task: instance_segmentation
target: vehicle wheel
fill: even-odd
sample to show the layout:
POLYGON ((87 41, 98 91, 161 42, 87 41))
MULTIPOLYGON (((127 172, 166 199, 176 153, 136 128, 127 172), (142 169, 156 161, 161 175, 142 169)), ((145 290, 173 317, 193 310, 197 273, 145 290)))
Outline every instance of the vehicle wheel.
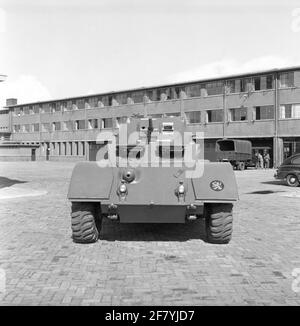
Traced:
POLYGON ((205 219, 207 236, 207 240, 209 243, 222 244, 227 244, 231 240, 233 221, 232 210, 233 204, 206 204, 204 210, 205 208, 205 219))
POLYGON ((238 166, 238 170, 243 171, 245 168, 245 163, 243 162, 239 162, 238 166))
POLYGON ((287 176, 286 179, 288 185, 292 187, 297 187, 299 185, 299 181, 296 175, 292 174, 291 174, 287 176))
POLYGON ((72 205, 71 219, 72 235, 73 241, 77 243, 88 243, 97 242, 101 228, 101 217, 100 208, 97 207, 97 204, 76 202, 73 202, 72 205))

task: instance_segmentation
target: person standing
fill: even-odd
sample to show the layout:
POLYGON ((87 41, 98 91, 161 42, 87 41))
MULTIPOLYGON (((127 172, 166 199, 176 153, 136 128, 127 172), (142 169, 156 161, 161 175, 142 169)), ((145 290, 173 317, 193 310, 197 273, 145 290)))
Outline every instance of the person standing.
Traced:
POLYGON ((255 168, 258 169, 259 167, 259 160, 258 155, 259 157, 259 153, 256 149, 255 153, 254 158, 255 156, 255 168))
POLYGON ((264 150, 263 158, 264 166, 265 169, 269 169, 270 165, 270 156, 267 150, 264 150))
POLYGON ((263 164, 264 160, 263 162, 263 157, 261 153, 258 153, 258 156, 259 168, 263 168, 263 164))

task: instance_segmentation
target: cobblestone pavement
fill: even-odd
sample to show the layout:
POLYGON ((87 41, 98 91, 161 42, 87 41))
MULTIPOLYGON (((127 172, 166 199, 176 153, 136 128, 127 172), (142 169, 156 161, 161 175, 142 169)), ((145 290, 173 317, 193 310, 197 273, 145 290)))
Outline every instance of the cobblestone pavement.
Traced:
POLYGON ((37 162, 0 163, 0 181, 8 179, 7 187, 0 189, 0 272, 0 305, 186 305, 276 305, 300 305, 300 293, 292 291, 293 269, 300 268, 300 188, 290 188, 273 179, 274 170, 249 170, 236 173, 239 188, 240 200, 234 209, 234 232, 232 241, 227 245, 212 245, 203 241, 205 235, 203 220, 184 225, 122 225, 106 220, 101 233, 101 241, 88 245, 80 245, 72 242, 70 228, 70 205, 65 198, 73 163, 37 162), (27 182, 21 183, 9 184, 11 179, 27 182))

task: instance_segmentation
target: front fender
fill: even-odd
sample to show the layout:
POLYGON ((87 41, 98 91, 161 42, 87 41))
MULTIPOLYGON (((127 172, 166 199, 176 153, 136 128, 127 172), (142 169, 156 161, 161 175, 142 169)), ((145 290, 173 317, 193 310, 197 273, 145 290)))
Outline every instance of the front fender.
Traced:
POLYGON ((111 167, 102 168, 98 166, 96 162, 81 162, 75 165, 71 178, 67 198, 72 201, 96 200, 100 200, 109 199, 114 178, 113 171, 111 167))

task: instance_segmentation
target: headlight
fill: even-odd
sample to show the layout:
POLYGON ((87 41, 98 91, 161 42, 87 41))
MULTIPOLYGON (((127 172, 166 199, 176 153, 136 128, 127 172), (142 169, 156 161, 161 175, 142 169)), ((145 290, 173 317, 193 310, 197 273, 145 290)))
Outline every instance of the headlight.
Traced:
POLYGON ((124 180, 122 180, 120 185, 119 186, 117 190, 118 195, 122 198, 124 199, 126 196, 128 192, 128 190, 126 184, 124 180))
POLYGON ((175 191, 176 196, 177 196, 179 201, 184 201, 185 199, 186 189, 183 183, 183 181, 180 181, 178 186, 175 191))
POLYGON ((185 188, 182 181, 181 181, 179 186, 178 187, 178 194, 180 195, 184 195, 185 193, 185 188))

